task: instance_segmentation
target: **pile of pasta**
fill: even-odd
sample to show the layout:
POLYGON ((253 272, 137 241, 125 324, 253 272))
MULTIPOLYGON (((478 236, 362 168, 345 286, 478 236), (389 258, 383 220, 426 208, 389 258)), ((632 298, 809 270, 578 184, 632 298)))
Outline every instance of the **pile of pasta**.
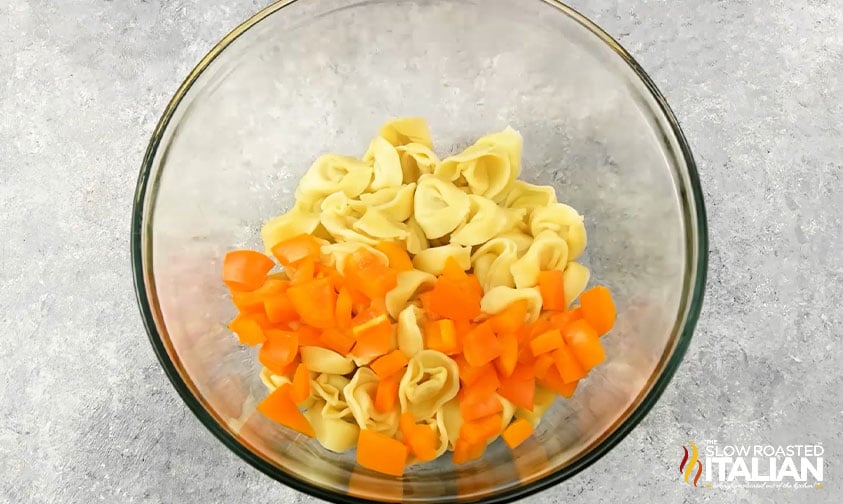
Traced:
POLYGON ((428 125, 421 118, 401 118, 384 124, 361 159, 332 154, 320 156, 300 180, 293 209, 267 222, 261 232, 266 251, 234 250, 225 255, 223 277, 239 313, 229 326, 243 344, 260 346, 261 379, 270 392, 257 409, 269 418, 317 440, 325 448, 339 453, 356 448, 359 464, 384 474, 401 475, 409 464, 433 460, 452 450, 454 464, 480 458, 486 447, 500 436, 512 449, 528 438, 557 397, 571 397, 580 379, 606 358, 600 339, 615 322, 615 306, 609 291, 600 285, 586 291, 590 270, 575 261, 587 246, 583 217, 573 208, 558 201, 553 188, 520 181, 522 138, 512 127, 483 137, 459 154, 440 160, 433 151, 428 125))

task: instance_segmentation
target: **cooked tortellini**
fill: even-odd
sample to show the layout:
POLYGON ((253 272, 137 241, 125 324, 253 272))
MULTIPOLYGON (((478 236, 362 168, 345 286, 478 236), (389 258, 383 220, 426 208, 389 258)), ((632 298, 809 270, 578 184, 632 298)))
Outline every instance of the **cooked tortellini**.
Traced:
POLYGON ((519 180, 515 180, 505 198, 504 205, 508 208, 517 208, 533 210, 533 209, 546 207, 557 202, 555 190, 552 186, 541 186, 535 185, 519 180))
POLYGON ((414 143, 420 144, 429 148, 433 148, 430 132, 426 120, 420 117, 406 117, 394 119, 388 122, 380 128, 379 135, 384 138, 396 147, 414 143))
POLYGON ((379 136, 374 139, 363 159, 365 161, 371 161, 373 165, 373 176, 369 188, 372 191, 390 187, 399 187, 403 181, 403 173, 398 153, 393 145, 384 138, 379 136))
POLYGON ((307 201, 320 198, 339 191, 351 198, 358 196, 368 187, 373 176, 373 167, 362 161, 354 158, 332 154, 326 154, 318 158, 302 178, 296 191, 296 197, 298 201, 307 201))
POLYGON ((476 195, 469 195, 469 211, 466 217, 466 222, 461 225, 451 234, 450 243, 470 246, 482 244, 490 240, 508 226, 510 222, 507 213, 493 201, 485 197, 476 195))
POLYGON ((510 126, 507 126, 504 130, 486 135, 479 138, 475 143, 477 145, 495 146, 501 149, 508 156, 510 163, 511 171, 509 175, 510 181, 514 181, 521 173, 521 161, 523 145, 523 139, 521 134, 510 126))
POLYGON ((354 370, 354 364, 351 358, 347 356, 343 356, 336 352, 326 348, 314 346, 304 346, 300 350, 302 361, 310 372, 323 373, 338 375, 348 374, 354 370))
POLYGON ((428 239, 433 239, 442 237, 453 231, 464 221, 470 210, 470 200, 467 194, 457 188, 454 184, 431 175, 422 175, 419 179, 415 194, 414 205, 414 217, 428 239))
POLYGON ((588 268, 577 262, 569 262, 563 274, 563 279, 564 293, 567 306, 570 306, 573 301, 584 291, 590 277, 590 272, 588 268))
POLYGON ((443 353, 432 350, 422 350, 414 355, 409 361, 407 368, 400 382, 398 394, 402 412, 410 412, 419 421, 432 417, 445 403, 455 397, 459 389, 459 372, 455 361, 443 353))
POLYGON ((405 307, 398 315, 397 331, 397 347, 406 357, 413 357, 424 348, 424 342, 421 329, 421 325, 424 321, 424 312, 417 306, 410 304, 405 307))
POLYGON ((434 170, 434 175, 446 181, 454 182, 462 178, 471 193, 483 196, 498 201, 506 191, 515 174, 508 155, 506 151, 498 145, 492 144, 481 145, 475 144, 461 153, 443 160, 434 170))
POLYGON ((498 237, 492 239, 481 245, 471 257, 471 262, 473 270, 485 292, 489 291, 493 288, 499 286, 514 287, 515 284, 511 269, 513 265, 518 259, 518 249, 515 241, 507 238, 498 237))
POLYGON ((448 440, 448 449, 453 450, 459 437, 459 434, 464 421, 460 408, 458 399, 455 398, 444 403, 437 414, 437 422, 441 432, 444 432, 448 440))
POLYGON ((553 231, 565 239, 568 247, 568 254, 571 260, 578 258, 585 249, 587 242, 586 230, 584 224, 584 218, 573 208, 560 202, 550 205, 536 208, 532 211, 529 221, 531 233, 535 236, 547 230, 553 231))
POLYGON ((354 211, 363 214, 368 209, 374 209, 386 215, 390 219, 396 222, 404 222, 412 216, 414 195, 416 183, 409 183, 400 186, 388 187, 369 193, 364 193, 360 195, 358 200, 353 200, 348 202, 354 211))
POLYGON ((417 181, 422 174, 431 174, 440 161, 436 154, 428 147, 422 144, 416 143, 409 144, 396 147, 400 160, 405 184, 417 181))
POLYGON ((345 387, 349 384, 349 380, 342 375, 320 374, 310 382, 311 390, 311 394, 315 399, 315 406, 310 409, 319 409, 323 417, 326 418, 350 421, 354 421, 354 416, 345 398, 344 391, 345 387))
POLYGON ((311 425, 314 431, 316 440, 325 448, 334 452, 341 453, 354 448, 358 439, 360 428, 355 422, 342 419, 328 417, 323 415, 322 412, 326 405, 324 401, 317 401, 303 413, 311 425))

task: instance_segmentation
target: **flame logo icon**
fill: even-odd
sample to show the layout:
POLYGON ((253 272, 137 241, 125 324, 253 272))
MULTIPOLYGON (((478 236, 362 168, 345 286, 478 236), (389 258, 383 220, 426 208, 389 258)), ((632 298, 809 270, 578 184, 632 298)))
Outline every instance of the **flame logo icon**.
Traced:
POLYGON ((702 474, 702 465, 699 459, 699 453, 697 447, 693 441, 689 441, 691 448, 690 455, 688 448, 684 446, 683 447, 684 454, 679 467, 680 474, 683 474, 685 482, 689 484, 693 484, 696 487, 702 474), (691 482, 690 478, 696 467, 696 473, 691 482))

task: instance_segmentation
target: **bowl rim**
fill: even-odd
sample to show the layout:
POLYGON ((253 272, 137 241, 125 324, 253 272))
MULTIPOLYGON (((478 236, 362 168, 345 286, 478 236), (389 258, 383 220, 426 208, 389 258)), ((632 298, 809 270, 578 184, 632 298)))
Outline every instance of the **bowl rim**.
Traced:
MULTIPOLYGON (((685 315, 681 328, 673 350, 663 368, 635 409, 593 448, 560 469, 517 487, 479 498, 485 503, 505 503, 521 499, 556 485, 582 471, 597 461, 628 435, 652 409, 676 372, 688 348, 701 311, 706 283, 708 260, 708 234, 705 205, 697 168, 688 142, 674 114, 654 82, 638 63, 618 42, 595 23, 573 8, 557 0, 540 0, 568 16, 600 39, 625 61, 645 86, 668 122, 686 164, 687 176, 683 181, 691 192, 680 191, 680 197, 692 206, 693 216, 683 209, 683 224, 688 227, 689 219, 696 223, 696 247, 686 247, 686 263, 691 274, 686 274, 684 304, 679 307, 685 315), (688 276, 693 282, 690 290, 688 276)), ((152 134, 144 156, 137 182, 132 209, 130 243, 134 290, 147 334, 156 356, 170 381, 187 406, 207 429, 228 448, 253 467, 275 480, 303 493, 331 502, 366 503, 381 502, 334 491, 313 485, 283 471, 246 448, 205 408, 182 377, 176 365, 169 357, 167 347, 156 326, 156 319, 148 294, 144 263, 145 204, 155 158, 162 139, 178 106, 201 74, 233 41, 271 15, 300 0, 278 0, 255 13, 222 38, 194 67, 169 101, 152 134)), ((470 496, 466 498, 456 498, 449 502, 465 502, 478 499, 470 496)))

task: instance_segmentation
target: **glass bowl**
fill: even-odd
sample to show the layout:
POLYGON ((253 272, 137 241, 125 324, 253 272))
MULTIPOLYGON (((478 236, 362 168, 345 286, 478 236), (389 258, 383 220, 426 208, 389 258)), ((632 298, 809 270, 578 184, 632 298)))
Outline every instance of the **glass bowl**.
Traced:
POLYGON ((577 12, 554 0, 410 0, 362 1, 308 0, 279 2, 264 9, 226 36, 193 70, 171 100, 153 134, 141 170, 134 202, 131 248, 138 301, 152 345, 175 388, 204 425, 228 447, 260 471, 300 491, 332 501, 506 502, 559 483, 587 467, 619 442, 654 405, 677 368, 688 345, 702 302, 707 261, 707 231, 701 191, 691 151, 662 95, 637 63, 609 36, 577 12), (559 198, 584 213, 590 241, 584 261, 592 270, 592 279, 611 288, 620 311, 615 329, 604 338, 608 360, 580 384, 572 400, 558 400, 542 421, 534 436, 512 452, 499 440, 478 460, 456 467, 448 457, 410 469, 399 479, 357 468, 353 453, 335 454, 255 413, 255 406, 265 395, 254 350, 240 346, 225 324, 236 314, 221 280, 221 259, 227 250, 243 247, 260 249, 259 232, 262 222, 291 208, 296 181, 321 152, 361 155, 380 124, 393 116, 418 115, 428 118, 438 153, 443 156, 465 147, 480 135, 512 125, 524 135, 524 180, 555 186, 559 198))

